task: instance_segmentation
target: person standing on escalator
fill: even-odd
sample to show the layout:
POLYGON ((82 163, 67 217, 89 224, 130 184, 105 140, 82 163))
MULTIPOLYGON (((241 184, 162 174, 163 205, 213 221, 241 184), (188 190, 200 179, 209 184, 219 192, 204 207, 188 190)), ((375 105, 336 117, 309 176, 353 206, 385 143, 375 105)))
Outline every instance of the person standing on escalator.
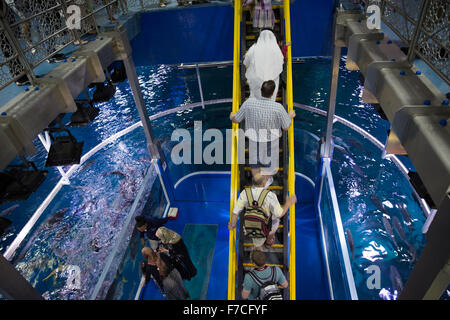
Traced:
POLYGON ((254 8, 251 11, 253 22, 253 28, 269 28, 273 29, 274 25, 275 17, 274 12, 272 8, 272 0, 245 0, 243 4, 244 8, 250 5, 254 8))
POLYGON ((264 253, 259 251, 253 251, 251 254, 251 261, 255 264, 255 268, 245 274, 242 293, 241 294, 243 299, 255 300, 282 300, 282 294, 278 287, 279 285, 284 289, 288 287, 288 283, 281 269, 277 266, 266 266, 266 257, 264 253))
POLYGON ((239 123, 245 120, 245 134, 249 141, 249 163, 252 168, 262 168, 261 174, 271 176, 277 173, 279 162, 279 141, 282 136, 281 129, 288 130, 296 114, 293 109, 288 113, 281 104, 270 99, 274 93, 275 87, 275 83, 272 79, 263 83, 261 90, 262 99, 250 98, 244 102, 237 113, 230 113, 230 120, 235 123, 239 123))
POLYGON ((284 56, 278 44, 277 39, 272 30, 262 30, 258 38, 257 42, 250 47, 244 58, 243 64, 247 67, 245 75, 250 89, 250 98, 262 99, 261 88, 263 83, 272 79, 275 83, 275 88, 273 94, 269 98, 275 102, 278 93, 279 81, 279 75, 283 72, 284 56))
POLYGON ((267 192, 265 198, 261 200, 261 207, 267 218, 270 214, 271 221, 270 230, 267 237, 252 238, 255 250, 262 250, 264 245, 267 248, 273 244, 275 240, 275 234, 277 230, 281 219, 286 213, 291 205, 297 202, 295 194, 290 197, 286 197, 285 205, 281 206, 275 193, 271 191, 265 191, 266 187, 265 187, 268 177, 257 173, 253 177, 253 185, 250 190, 242 190, 234 208, 233 209, 233 214, 228 226, 229 230, 236 228, 239 216, 243 210, 248 210, 253 205, 249 199, 250 193, 253 200, 257 200, 256 202, 260 202, 259 198, 263 192, 267 192))

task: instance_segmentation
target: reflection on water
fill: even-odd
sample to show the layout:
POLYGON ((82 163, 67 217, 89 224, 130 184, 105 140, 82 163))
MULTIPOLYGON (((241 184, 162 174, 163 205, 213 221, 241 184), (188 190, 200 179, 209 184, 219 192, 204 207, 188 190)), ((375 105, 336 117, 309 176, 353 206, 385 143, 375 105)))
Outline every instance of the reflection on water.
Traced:
MULTIPOLYGON (((334 123, 333 137, 336 147, 331 165, 343 223, 352 262, 352 267, 359 299, 396 299, 419 256, 425 242, 421 229, 426 218, 413 196, 411 187, 406 179, 391 161, 381 159, 381 151, 360 135, 339 123, 334 123), (368 289, 367 280, 371 275, 366 269, 374 264, 380 268, 381 281, 379 287, 368 289)), ((341 58, 338 95, 336 103, 336 114, 355 123, 384 143, 386 139, 389 123, 381 118, 371 105, 365 104, 362 100, 362 88, 358 72, 345 70, 346 56, 341 58)), ((294 90, 294 101, 326 110, 328 105, 328 95, 330 68, 330 60, 319 58, 310 63, 295 65, 294 90)), ((324 135, 325 125, 318 117, 304 111, 295 111, 302 121, 296 120, 296 128, 301 128, 314 133, 320 137, 324 135)), ((301 153, 296 148, 296 164, 298 157, 314 159, 316 153, 301 153)))
MULTIPOLYGON (((116 142, 80 168, 78 173, 71 181, 71 185, 64 187, 44 214, 45 218, 27 241, 25 245, 16 255, 14 262, 17 269, 48 299, 87 299, 96 283, 100 274, 133 203, 144 178, 144 173, 150 165, 150 159, 142 143, 126 139, 116 142)), ((137 129, 131 138, 138 141, 143 139, 143 132, 137 129)))

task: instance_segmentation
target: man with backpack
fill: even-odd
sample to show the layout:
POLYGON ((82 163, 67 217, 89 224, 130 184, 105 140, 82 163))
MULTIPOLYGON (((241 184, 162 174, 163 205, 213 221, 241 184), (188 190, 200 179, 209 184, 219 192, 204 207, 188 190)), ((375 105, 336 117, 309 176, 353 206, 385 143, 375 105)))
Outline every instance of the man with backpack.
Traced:
POLYGON ((252 300, 256 299, 261 300, 283 300, 281 291, 278 287, 278 285, 284 288, 288 288, 288 283, 281 269, 276 266, 270 267, 265 265, 266 261, 266 255, 261 251, 252 251, 251 258, 256 267, 246 274, 244 278, 243 289, 241 294, 243 299, 248 299, 252 300))
POLYGON ((229 230, 235 229, 240 212, 244 210, 243 219, 244 232, 246 236, 252 239, 255 249, 260 251, 265 244, 268 248, 273 244, 275 237, 275 233, 278 228, 280 219, 285 215, 291 205, 297 202, 295 194, 286 198, 285 204, 281 206, 275 193, 266 189, 265 186, 269 176, 256 172, 253 176, 253 184, 252 188, 247 188, 242 191, 234 208, 232 217, 229 223, 229 230))

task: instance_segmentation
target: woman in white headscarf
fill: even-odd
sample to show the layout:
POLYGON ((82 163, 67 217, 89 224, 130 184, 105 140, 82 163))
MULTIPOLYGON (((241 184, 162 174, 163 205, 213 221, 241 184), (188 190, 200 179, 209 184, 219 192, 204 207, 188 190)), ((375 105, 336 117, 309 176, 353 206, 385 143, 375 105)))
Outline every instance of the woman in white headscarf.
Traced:
POLYGON ((283 70, 284 57, 278 45, 276 37, 271 30, 263 30, 260 34, 256 43, 251 46, 246 54, 243 62, 247 69, 245 74, 250 88, 250 97, 253 98, 262 99, 261 92, 261 87, 264 82, 270 80, 275 81, 276 86, 272 100, 275 100, 278 92, 279 80, 279 76, 283 70))

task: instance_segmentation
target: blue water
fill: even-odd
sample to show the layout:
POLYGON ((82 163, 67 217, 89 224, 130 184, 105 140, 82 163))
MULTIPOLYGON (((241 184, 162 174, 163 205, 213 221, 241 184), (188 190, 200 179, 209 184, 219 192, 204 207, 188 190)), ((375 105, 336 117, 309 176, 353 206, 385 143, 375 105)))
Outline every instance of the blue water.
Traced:
MULTIPOLYGON (((142 129, 138 128, 100 151, 73 176, 71 186, 64 186, 37 223, 36 228, 40 228, 44 220, 63 208, 69 208, 61 221, 50 227, 43 227, 34 238, 26 255, 15 263, 18 270, 42 293, 49 299, 86 299, 102 270, 102 264, 112 246, 126 212, 142 181, 143 174, 150 164, 142 129), (60 265, 76 265, 81 268, 85 289, 73 292, 64 288, 64 279, 61 272, 57 278, 44 279, 60 265), (123 171, 127 178, 107 173, 115 170, 123 171)), ((390 274, 391 266, 397 268, 404 284, 414 264, 405 244, 396 233, 398 248, 394 248, 381 220, 382 214, 371 202, 370 194, 375 193, 384 204, 391 224, 394 216, 403 221, 396 204, 405 203, 413 221, 411 229, 403 223, 408 242, 415 245, 418 256, 425 242, 420 230, 425 219, 412 197, 410 185, 390 161, 381 159, 379 150, 362 137, 341 125, 335 124, 336 143, 346 152, 336 151, 332 167, 343 223, 352 233, 355 243, 355 250, 352 265, 360 299, 380 299, 380 289, 370 291, 364 283, 368 276, 364 269, 371 264, 378 264, 382 270, 382 287, 393 293, 390 274)), ((149 115, 181 105, 200 101, 195 69, 183 70, 165 65, 138 66, 137 71, 149 115)), ((87 127, 70 129, 77 139, 85 142, 83 154, 113 134, 140 120, 127 82, 119 85, 115 96, 110 102, 99 105, 101 111, 97 119, 87 127)), ((361 101, 361 88, 357 72, 349 72, 341 68, 336 113, 356 123, 384 142, 388 123, 380 118, 372 107, 361 101)), ((330 59, 318 58, 294 65, 294 101, 326 110, 328 98, 330 59)), ((183 127, 192 130, 193 120, 203 120, 204 127, 229 128, 229 104, 209 106, 204 113, 200 108, 176 113, 155 121, 155 136, 163 143, 167 158, 172 143, 167 143, 174 128, 183 127)), ((55 185, 60 176, 56 169, 50 168, 48 177, 38 191, 8 216, 13 222, 13 226, 0 240, 0 253, 4 251, 55 185)), ((232 67, 200 69, 205 100, 231 97, 232 81, 232 67)), ((316 146, 300 144, 305 134, 296 129, 296 171, 304 173, 314 180, 316 164, 316 146)), ((298 109, 295 127, 313 133, 319 137, 324 134, 325 118, 298 109)), ((200 167, 177 168, 169 163, 173 182, 200 167)), ((38 167, 43 167, 47 155, 37 139, 35 144, 39 151, 32 159, 38 167)), ((132 287, 132 281, 139 281, 139 274, 133 279, 127 278, 122 282, 132 287)), ((229 170, 226 165, 214 166, 212 170, 229 170)), ((216 294, 209 283, 208 297, 216 294)), ((6 209, 14 203, 0 205, 0 210, 6 209)), ((219 227, 219 235, 227 232, 219 227)))
MULTIPOLYGON (((421 231, 425 218, 420 208, 412 196, 412 189, 405 178, 391 161, 381 159, 381 151, 360 135, 339 123, 335 123, 333 133, 336 143, 341 149, 335 149, 332 168, 344 228, 350 230, 355 243, 354 259, 351 261, 359 298, 368 299, 393 298, 397 296, 394 291, 399 289, 394 284, 395 268, 399 272, 403 286, 425 244, 425 238, 421 231), (377 208, 369 196, 376 195, 386 210, 384 215, 392 227, 395 216, 399 220, 406 236, 406 242, 402 240, 400 235, 394 230, 397 246, 394 245, 382 222, 383 213, 377 208), (365 271, 369 265, 378 265, 381 271, 381 287, 377 289, 368 289, 366 281, 370 275, 365 271), (404 220, 398 205, 405 206, 411 217, 413 223, 409 226, 404 220), (410 243, 415 247, 416 252, 408 247, 410 243)), ((341 58, 336 107, 336 114, 353 122, 370 133, 383 143, 386 141, 389 122, 381 119, 372 106, 362 102, 362 88, 359 78, 359 72, 347 71, 345 67, 346 56, 341 58)), ((328 96, 330 65, 330 59, 318 58, 314 62, 297 65, 294 74, 294 101, 326 110, 328 105, 328 96)), ((305 122, 312 118, 305 112, 296 112, 304 121, 295 126, 303 128, 320 136, 324 134, 324 119, 319 123, 315 122, 311 123, 305 122)), ((399 157, 410 170, 413 166, 407 157, 399 157)))

